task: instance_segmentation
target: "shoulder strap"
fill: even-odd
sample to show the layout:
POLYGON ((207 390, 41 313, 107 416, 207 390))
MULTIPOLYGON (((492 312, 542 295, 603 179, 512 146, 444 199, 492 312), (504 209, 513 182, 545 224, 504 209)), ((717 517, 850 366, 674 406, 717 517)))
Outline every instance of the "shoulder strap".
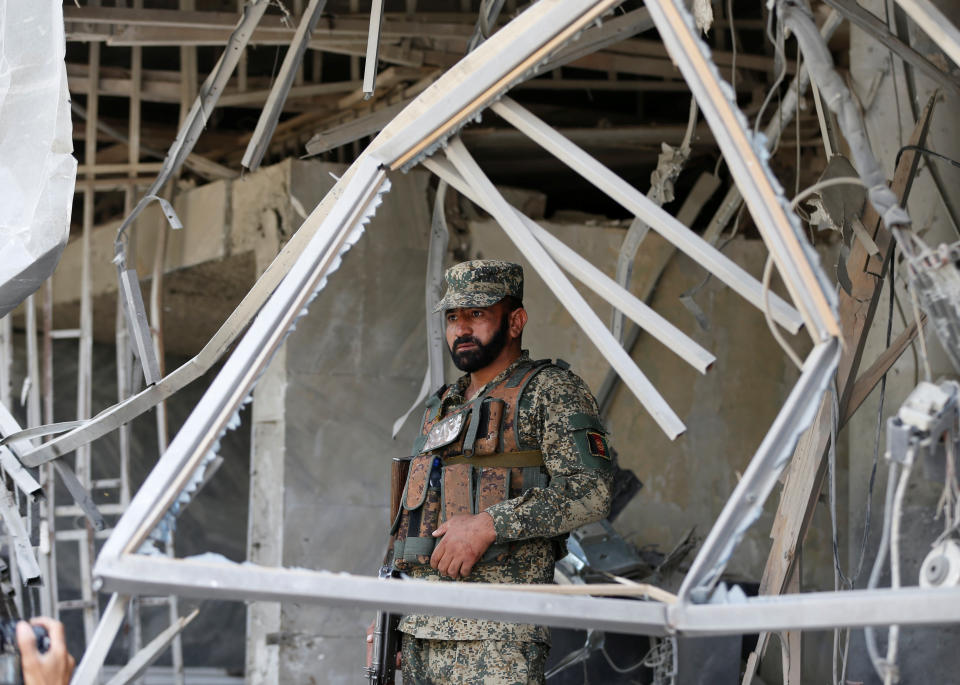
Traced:
POLYGON ((516 433, 518 446, 522 449, 531 447, 521 442, 519 427, 519 415, 520 407, 523 395, 531 381, 542 371, 552 366, 557 366, 548 359, 543 360, 538 360, 533 370, 522 380, 517 397, 517 401, 514 408, 514 425, 518 428, 516 433))

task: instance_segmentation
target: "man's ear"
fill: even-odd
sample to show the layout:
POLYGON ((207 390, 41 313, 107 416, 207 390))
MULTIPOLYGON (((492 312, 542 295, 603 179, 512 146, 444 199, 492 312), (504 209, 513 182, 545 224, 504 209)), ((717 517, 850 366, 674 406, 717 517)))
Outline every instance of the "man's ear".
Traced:
POLYGON ((521 307, 510 312, 509 317, 509 333, 511 337, 515 339, 520 337, 528 319, 527 311, 521 307))

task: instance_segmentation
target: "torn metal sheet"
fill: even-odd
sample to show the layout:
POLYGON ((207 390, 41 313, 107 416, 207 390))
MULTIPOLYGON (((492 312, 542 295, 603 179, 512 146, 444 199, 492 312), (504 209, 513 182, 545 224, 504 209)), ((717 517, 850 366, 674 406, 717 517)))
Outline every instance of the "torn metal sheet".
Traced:
POLYGON ((290 45, 286 53, 275 82, 263 108, 254 131, 249 141, 241 162, 242 166, 252 171, 259 167, 275 130, 291 87, 315 28, 325 8, 326 0, 311 0, 304 12, 290 45))
POLYGON ((560 269, 477 165, 458 138, 448 143, 446 154, 463 178, 481 198, 491 211, 494 217, 526 259, 537 271, 549 288, 570 313, 579 326, 612 366, 671 441, 687 430, 685 425, 609 332, 583 298, 563 274, 560 269))
MULTIPOLYGON (((697 118, 698 110, 695 99, 691 99, 690 112, 687 130, 680 146, 676 149, 665 143, 661 143, 661 150, 656 167, 651 174, 651 186, 646 196, 660 206, 674 199, 674 183, 679 176, 690 154, 690 142, 697 118)), ((628 289, 638 248, 649 231, 650 226, 639 218, 635 218, 630 225, 619 250, 616 268, 616 282, 628 289)), ((623 314, 614 308, 611 319, 611 331, 617 340, 623 342, 623 314)))
POLYGON ((0 189, 0 244, 4 257, 0 262, 0 318, 5 316, 37 289, 53 273, 69 237, 77 164, 73 151, 65 55, 65 45, 62 2, 15 2, 4 5, 4 15, 0 27, 0 43, 3 47, 3 64, 0 68, 0 189))
POLYGON ((253 31, 269 4, 269 0, 251 0, 245 6, 240 20, 216 65, 202 85, 199 93, 166 156, 163 167, 157 178, 131 213, 125 219, 118 230, 115 246, 116 255, 115 260, 120 271, 125 270, 126 254, 125 248, 126 232, 135 219, 152 200, 158 199, 160 190, 180 167, 194 146, 214 108, 215 103, 232 74, 253 31))

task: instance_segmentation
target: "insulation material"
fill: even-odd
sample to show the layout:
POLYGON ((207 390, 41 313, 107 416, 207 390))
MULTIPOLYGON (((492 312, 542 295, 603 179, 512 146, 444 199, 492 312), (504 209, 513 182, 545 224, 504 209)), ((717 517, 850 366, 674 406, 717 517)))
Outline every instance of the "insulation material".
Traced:
POLYGON ((697 29, 707 34, 712 26, 714 17, 712 5, 710 0, 694 0, 692 9, 695 22, 697 29))
POLYGON ((867 190, 869 200, 886 227, 910 226, 910 219, 887 184, 885 175, 872 151, 859 111, 845 83, 834 67, 831 55, 815 24, 808 8, 793 0, 779 0, 778 9, 783 22, 793 33, 799 44, 812 79, 820 89, 823 98, 830 110, 836 114, 840 128, 850 148, 854 164, 867 190))
POLYGON ((5 4, 3 20, 0 24, 0 244, 4 257, 0 262, 0 317, 5 315, 36 290, 53 272, 68 239, 77 163, 72 154, 72 131, 65 62, 65 38, 61 3, 54 0, 43 2, 14 2, 5 4))

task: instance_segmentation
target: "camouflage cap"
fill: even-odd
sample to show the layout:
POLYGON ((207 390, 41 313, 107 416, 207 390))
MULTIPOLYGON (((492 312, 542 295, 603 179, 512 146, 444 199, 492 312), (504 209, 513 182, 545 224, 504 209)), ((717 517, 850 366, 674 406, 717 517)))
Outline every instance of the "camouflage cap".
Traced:
POLYGON ((464 307, 485 307, 490 306, 510 295, 522 301, 523 291, 523 271, 521 265, 501 260, 472 260, 455 265, 446 270, 444 277, 448 285, 446 294, 434 309, 434 313, 464 307))

